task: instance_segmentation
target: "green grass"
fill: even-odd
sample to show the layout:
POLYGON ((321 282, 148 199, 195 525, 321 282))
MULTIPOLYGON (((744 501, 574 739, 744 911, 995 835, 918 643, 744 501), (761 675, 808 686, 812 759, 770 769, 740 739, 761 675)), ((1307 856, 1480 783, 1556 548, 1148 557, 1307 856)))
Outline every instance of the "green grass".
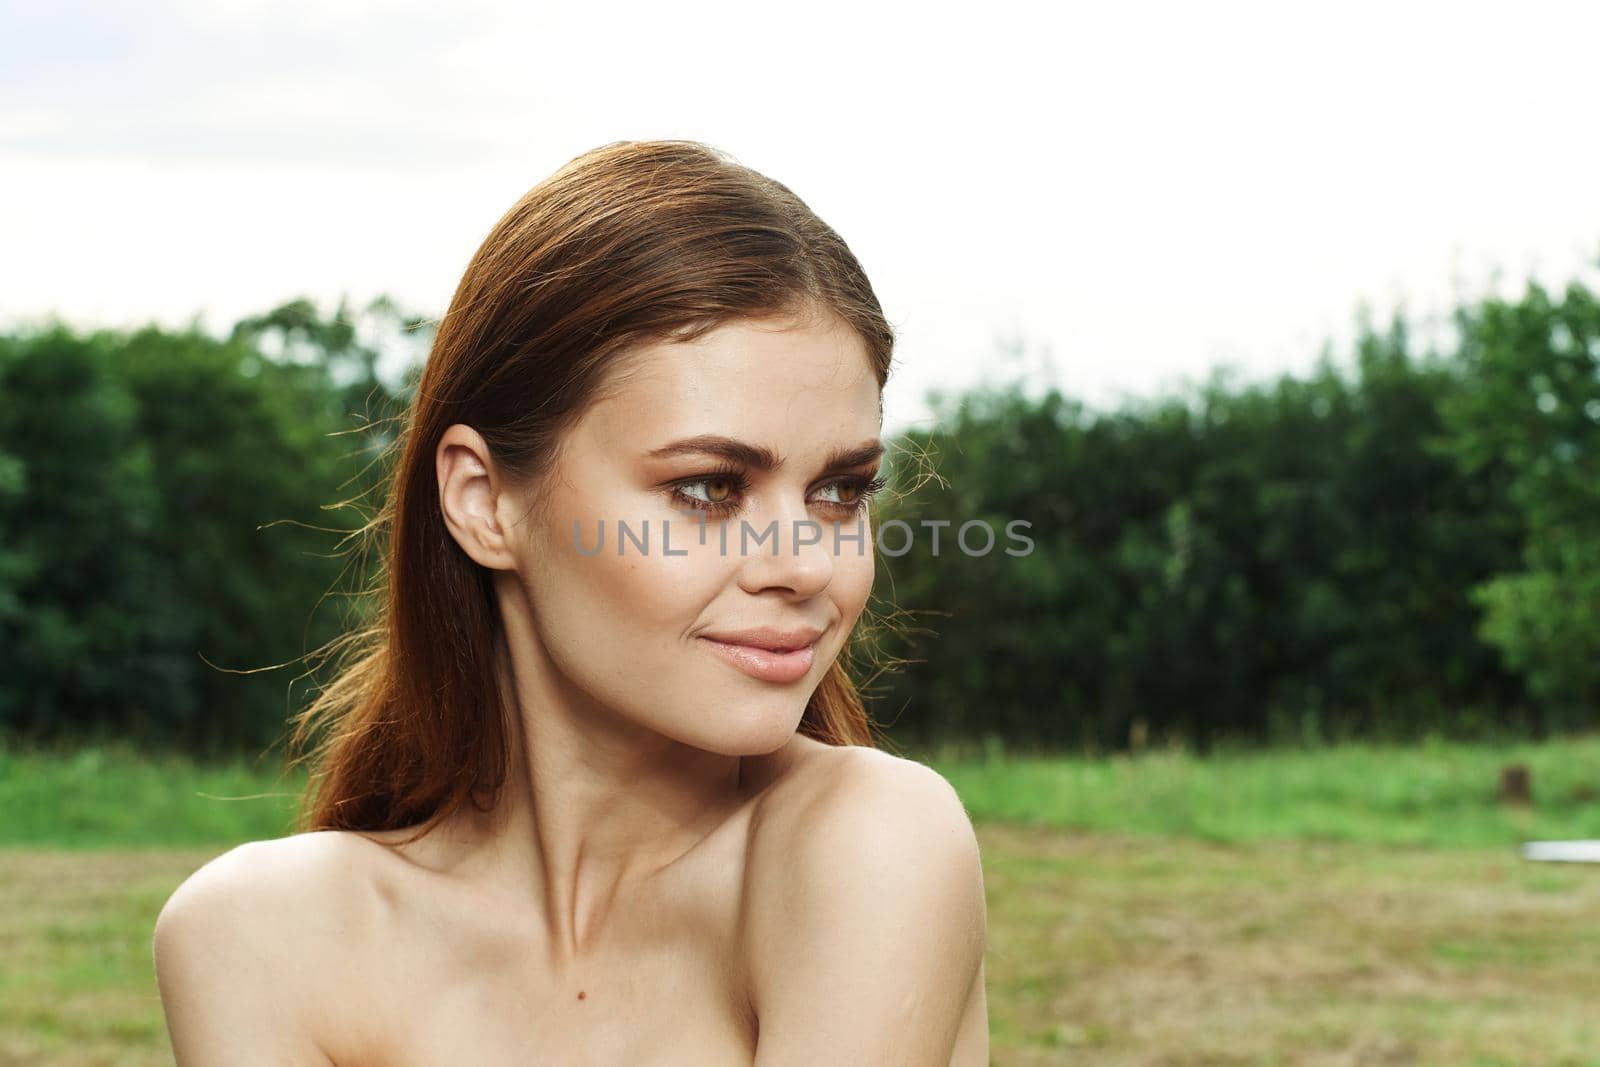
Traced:
MULTIPOLYGON (((1345 745, 1319 750, 1277 750, 1201 756, 1167 750, 1101 758, 956 758, 911 754, 939 769, 958 790, 973 818, 1079 830, 1176 836, 1212 841, 1311 840, 1430 847, 1509 846, 1527 839, 1600 837, 1600 735, 1495 747, 1435 742, 1412 747, 1345 745), (1505 808, 1494 800, 1499 771, 1507 763, 1526 763, 1532 771, 1534 802, 1530 809, 1505 808)), ((150 758, 125 749, 99 748, 68 754, 0 751, 0 846, 103 847, 171 847, 234 842, 286 834, 303 780, 263 761, 201 766, 177 757, 150 758)))
MULTIPOLYGON (((1507 849, 1423 849, 1325 842, 1219 844, 1184 838, 1081 833, 978 820, 988 911, 989 948, 984 962, 993 1060, 998 1067, 1183 1064, 1388 1064, 1600 1067, 1600 925, 1600 869, 1524 863, 1507 849)), ((177 882, 225 846, 178 849, 6 849, 0 860, 0 1063, 49 1067, 148 1067, 171 1062, 148 949, 155 915, 177 882)))
POLYGON ((279 773, 278 767, 241 760, 224 765, 201 765, 177 756, 154 757, 115 747, 86 749, 73 753, 0 751, 0 808, 7 816, 0 823, 0 846, 49 846, 54 848, 173 847, 227 843, 280 836, 288 832, 303 781, 302 777, 279 773))
MULTIPOLYGON (((1068 1063, 1324 1064, 1373 1063, 1600 1066, 1600 1026, 1591 1007, 1600 1001, 1600 867, 1523 863, 1511 846, 1525 838, 1600 836, 1600 736, 1532 745, 1347 746, 1198 757, 1174 751, 1101 759, 924 758, 957 786, 979 830, 989 907, 990 950, 985 959, 994 1063, 1007 1067, 1068 1063), (1506 811, 1493 798, 1500 766, 1517 761, 1532 768, 1534 805, 1506 811)), ((63 1066, 170 1064, 148 942, 160 904, 187 873, 236 842, 285 834, 302 781, 260 761, 212 766, 109 747, 69 753, 0 751, 0 1032, 0 1063, 63 1066)))
POLYGON ((1529 839, 1600 838, 1600 735, 1501 746, 1431 743, 1412 747, 1345 745, 1323 749, 1225 753, 1206 757, 1163 751, 1099 758, 1052 758, 926 759, 952 782, 973 817, 1069 829, 1178 836, 1218 842, 1276 840, 1339 841, 1397 846, 1458 847, 1506 846, 1529 839), (1501 806, 1495 796, 1501 766, 1521 762, 1531 769, 1534 803, 1527 809, 1501 806))

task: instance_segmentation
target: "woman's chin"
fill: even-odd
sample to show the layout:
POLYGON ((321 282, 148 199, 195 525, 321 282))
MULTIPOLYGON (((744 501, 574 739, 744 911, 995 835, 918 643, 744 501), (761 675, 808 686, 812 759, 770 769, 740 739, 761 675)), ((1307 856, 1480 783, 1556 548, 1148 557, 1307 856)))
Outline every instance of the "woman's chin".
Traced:
POLYGON ((696 723, 692 735, 680 738, 686 742, 704 750, 727 756, 757 756, 769 754, 783 746, 797 732, 806 707, 803 702, 794 707, 769 700, 747 702, 742 708, 706 709, 696 723))

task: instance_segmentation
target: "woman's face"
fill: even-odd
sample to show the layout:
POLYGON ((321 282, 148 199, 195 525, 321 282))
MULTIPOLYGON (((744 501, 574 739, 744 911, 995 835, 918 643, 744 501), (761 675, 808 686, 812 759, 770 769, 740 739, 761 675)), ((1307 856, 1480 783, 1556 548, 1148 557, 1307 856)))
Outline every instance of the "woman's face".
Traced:
POLYGON ((550 666, 572 690, 617 716, 683 743, 727 755, 759 754, 779 748, 795 731, 810 696, 836 658, 867 600, 874 576, 873 535, 864 507, 880 464, 880 390, 861 339, 840 319, 764 319, 731 322, 691 343, 661 343, 638 348, 564 440, 544 507, 514 530, 517 584, 550 666), (764 653, 748 646, 788 647, 810 641, 810 652, 764 653))

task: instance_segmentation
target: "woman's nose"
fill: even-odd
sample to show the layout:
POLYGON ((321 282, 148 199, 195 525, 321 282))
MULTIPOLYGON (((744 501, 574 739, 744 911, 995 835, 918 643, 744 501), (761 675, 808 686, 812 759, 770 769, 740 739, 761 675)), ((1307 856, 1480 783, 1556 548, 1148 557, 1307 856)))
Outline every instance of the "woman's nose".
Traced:
POLYGON ((834 562, 831 524, 822 523, 799 509, 786 508, 764 520, 767 526, 750 525, 748 531, 741 529, 741 551, 744 555, 739 578, 742 587, 751 594, 775 587, 786 589, 797 596, 812 596, 825 589, 833 575, 834 562))

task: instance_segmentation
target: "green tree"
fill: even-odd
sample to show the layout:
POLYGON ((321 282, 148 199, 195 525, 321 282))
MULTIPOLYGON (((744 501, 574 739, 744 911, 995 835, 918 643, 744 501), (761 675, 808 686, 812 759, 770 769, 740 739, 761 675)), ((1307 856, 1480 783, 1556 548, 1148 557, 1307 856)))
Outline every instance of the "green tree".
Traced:
POLYGON ((365 575, 350 570, 347 538, 369 518, 406 397, 404 383, 391 387, 379 376, 379 350, 416 324, 380 299, 351 323, 343 306, 327 320, 309 302, 297 301, 246 322, 227 339, 155 328, 80 336, 63 326, 5 338, 0 345, 0 631, 0 731, 34 738, 115 734, 148 744, 175 744, 208 753, 278 740, 298 698, 293 691, 301 656, 347 625, 365 575))
POLYGON ((0 567, 0 726, 10 732, 45 735, 77 726, 105 727, 128 702, 149 699, 157 689, 138 657, 143 607, 161 591, 151 581, 139 543, 159 521, 159 500, 152 477, 151 455, 139 437, 136 402, 115 370, 117 339, 105 333, 82 338, 55 324, 28 339, 6 338, 0 347, 0 455, 6 458, 0 501, 0 529, 6 534, 0 567))
POLYGON ((1488 611, 1482 630, 1543 700, 1548 725, 1555 727, 1593 726, 1600 703, 1600 303, 1593 292, 1575 281, 1556 297, 1534 283, 1516 300, 1487 299, 1458 312, 1463 377, 1470 385, 1448 406, 1457 457, 1467 471, 1493 471, 1507 482, 1511 498, 1528 529, 1521 567, 1484 582, 1476 596, 1488 611))

